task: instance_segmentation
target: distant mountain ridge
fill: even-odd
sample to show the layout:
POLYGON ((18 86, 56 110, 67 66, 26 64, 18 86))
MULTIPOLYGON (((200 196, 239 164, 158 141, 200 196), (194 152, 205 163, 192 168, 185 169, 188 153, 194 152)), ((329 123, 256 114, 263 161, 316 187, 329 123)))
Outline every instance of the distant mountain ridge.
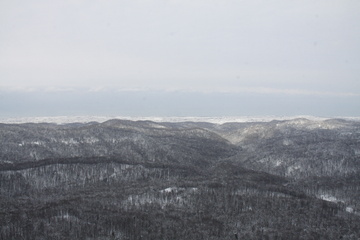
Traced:
MULTIPOLYGON (((152 116, 144 117, 114 116, 54 116, 32 117, 22 117, 4 118, 0 118, 0 123, 14 124, 29 123, 53 123, 60 124, 75 123, 104 122, 113 119, 139 121, 167 122, 206 122, 220 124, 231 122, 269 122, 273 120, 290 120, 300 118, 304 118, 316 121, 320 121, 334 118, 328 117, 306 116, 299 115, 301 116, 230 116, 208 117, 198 117, 194 116, 180 117, 175 116, 171 117, 157 117, 159 116, 151 117, 152 116)), ((338 119, 343 119, 355 121, 360 121, 360 117, 335 117, 338 119)))
POLYGON ((110 120, 103 123, 70 124, 62 125, 49 124, 45 123, 35 124, 5 125, 0 125, 1 138, 5 140, 0 143, 0 161, 28 161, 55 158, 116 156, 125 160, 150 162, 187 161, 192 162, 206 158, 211 159, 211 155, 216 154, 217 157, 222 154, 227 157, 234 153, 234 147, 215 133, 209 131, 201 128, 180 129, 148 121, 142 121, 136 122, 125 120, 110 120), (192 160, 185 155, 192 152, 196 157, 192 156, 192 160))

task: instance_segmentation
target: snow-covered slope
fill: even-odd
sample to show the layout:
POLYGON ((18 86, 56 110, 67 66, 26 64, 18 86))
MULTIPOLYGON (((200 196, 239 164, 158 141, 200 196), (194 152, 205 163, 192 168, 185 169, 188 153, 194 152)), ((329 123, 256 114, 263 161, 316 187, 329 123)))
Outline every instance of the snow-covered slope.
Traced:
POLYGON ((360 235, 360 173, 360 122, 337 119, 314 119, 296 118, 288 120, 259 119, 231 118, 153 118, 136 118, 141 121, 100 118, 76 118, 75 123, 65 116, 61 121, 57 118, 51 119, 43 118, 36 120, 44 123, 0 124, 0 239, 190 239, 298 239, 301 233, 301 239, 359 239, 360 235))

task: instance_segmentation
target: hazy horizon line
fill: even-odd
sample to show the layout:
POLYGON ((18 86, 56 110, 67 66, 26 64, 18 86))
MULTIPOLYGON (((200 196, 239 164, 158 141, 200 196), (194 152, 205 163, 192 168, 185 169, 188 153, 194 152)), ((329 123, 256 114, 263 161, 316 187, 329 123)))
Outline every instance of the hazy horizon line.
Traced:
POLYGON ((141 121, 166 122, 198 122, 221 123, 219 124, 230 122, 269 122, 275 120, 285 120, 306 119, 314 121, 322 121, 332 119, 342 119, 347 120, 360 121, 360 116, 342 116, 330 117, 307 115, 296 115, 286 116, 274 115, 234 116, 140 116, 104 116, 89 115, 85 116, 36 116, 22 117, 0 118, 0 123, 7 124, 37 123, 55 123, 59 124, 74 123, 78 123, 97 122, 101 123, 110 120, 116 119, 120 120, 141 121))
POLYGON ((169 93, 173 92, 182 93, 189 93, 212 94, 241 94, 239 93, 268 94, 301 95, 320 96, 327 96, 350 97, 356 97, 360 96, 360 93, 353 92, 347 91, 341 91, 337 92, 333 91, 325 91, 313 90, 301 88, 286 88, 264 87, 242 87, 215 89, 182 88, 150 88, 138 87, 130 88, 111 86, 80 87, 73 86, 63 87, 52 86, 44 87, 39 87, 35 86, 31 87, 23 87, 6 86, 2 85, 4 86, 0 86, 0 92, 6 92, 29 93, 34 92, 53 93, 51 92, 58 93, 64 92, 71 93, 79 92, 84 93, 97 93, 110 92, 114 93, 119 92, 119 93, 124 92, 160 92, 169 93))

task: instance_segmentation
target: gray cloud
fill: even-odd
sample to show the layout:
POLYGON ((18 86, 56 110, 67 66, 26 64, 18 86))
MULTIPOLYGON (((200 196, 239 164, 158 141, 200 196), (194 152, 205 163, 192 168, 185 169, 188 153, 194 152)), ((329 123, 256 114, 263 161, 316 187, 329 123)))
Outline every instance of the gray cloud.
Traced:
POLYGON ((22 91, 63 92, 74 91, 81 95, 81 89, 89 89, 94 93, 112 89, 138 94, 145 91, 201 93, 256 94, 263 98, 269 95, 291 95, 295 98, 307 96, 325 96, 334 100, 345 97, 357 97, 360 93, 360 67, 360 25, 360 2, 351 0, 327 0, 290 2, 282 0, 268 1, 263 0, 247 1, 226 0, 222 1, 185 0, 117 1, 96 1, 70 0, 51 2, 43 0, 17 1, 0 1, 0 89, 22 91))

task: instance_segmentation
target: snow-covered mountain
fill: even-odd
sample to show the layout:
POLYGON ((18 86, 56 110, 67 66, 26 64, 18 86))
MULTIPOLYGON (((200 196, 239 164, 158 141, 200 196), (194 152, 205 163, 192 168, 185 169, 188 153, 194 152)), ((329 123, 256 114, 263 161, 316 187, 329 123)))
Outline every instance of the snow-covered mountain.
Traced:
POLYGON ((285 119, 207 118, 176 118, 136 119, 78 118, 72 123, 69 118, 57 119, 38 118, 38 123, 0 123, 0 239, 230 239, 355 239, 360 238, 360 122, 347 119, 297 118, 285 119))

